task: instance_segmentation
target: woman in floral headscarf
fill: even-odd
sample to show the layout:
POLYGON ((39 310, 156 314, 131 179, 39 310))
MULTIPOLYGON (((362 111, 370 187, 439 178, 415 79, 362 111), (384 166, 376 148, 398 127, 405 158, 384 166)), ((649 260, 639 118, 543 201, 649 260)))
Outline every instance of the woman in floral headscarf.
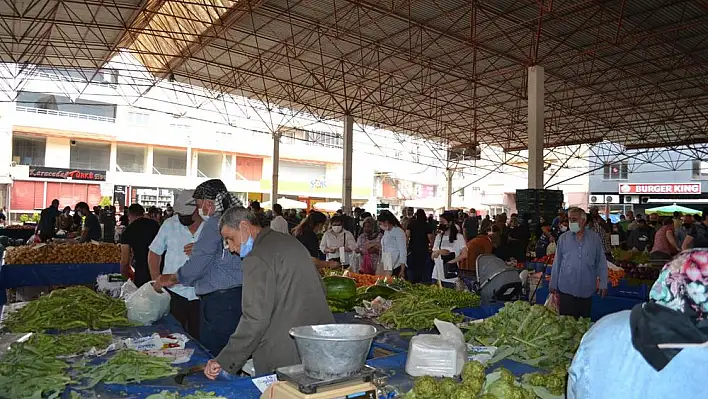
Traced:
POLYGON ((708 342, 708 249, 697 249, 683 252, 666 264, 651 290, 649 302, 637 305, 631 310, 608 315, 595 324, 585 335, 570 368, 567 394, 569 399, 592 398, 695 398, 706 397, 705 381, 708 374, 708 347, 700 348, 690 345, 708 342))
POLYGON ((378 225, 372 217, 367 217, 363 222, 363 231, 359 236, 357 242, 357 247, 356 252, 362 255, 362 260, 360 268, 360 273, 365 274, 375 274, 377 265, 379 264, 381 249, 381 241, 382 235, 378 228, 378 225))

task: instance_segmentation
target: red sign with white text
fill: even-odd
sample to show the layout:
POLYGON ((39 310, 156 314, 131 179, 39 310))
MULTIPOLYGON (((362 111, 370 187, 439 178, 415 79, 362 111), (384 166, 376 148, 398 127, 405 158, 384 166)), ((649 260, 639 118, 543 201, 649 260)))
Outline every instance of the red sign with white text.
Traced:
POLYGON ((622 194, 701 194, 701 183, 649 183, 643 184, 623 183, 619 185, 619 193, 622 194))

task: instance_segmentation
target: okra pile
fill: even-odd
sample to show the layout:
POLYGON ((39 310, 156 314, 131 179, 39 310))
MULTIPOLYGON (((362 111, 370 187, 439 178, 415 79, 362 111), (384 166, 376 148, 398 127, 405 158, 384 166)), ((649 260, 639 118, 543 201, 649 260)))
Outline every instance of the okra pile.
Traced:
POLYGON ((41 332, 49 330, 90 329, 104 329, 119 326, 130 326, 124 301, 98 293, 84 286, 77 286, 57 290, 30 302, 19 310, 8 315, 4 322, 4 326, 11 332, 41 332))
POLYGON ((87 384, 81 387, 85 389, 91 388, 100 382, 111 384, 121 384, 138 383, 145 381, 157 379, 178 374, 178 369, 171 366, 171 359, 155 357, 134 350, 124 349, 116 353, 112 358, 105 362, 97 365, 86 365, 82 367, 81 380, 85 380, 87 384))

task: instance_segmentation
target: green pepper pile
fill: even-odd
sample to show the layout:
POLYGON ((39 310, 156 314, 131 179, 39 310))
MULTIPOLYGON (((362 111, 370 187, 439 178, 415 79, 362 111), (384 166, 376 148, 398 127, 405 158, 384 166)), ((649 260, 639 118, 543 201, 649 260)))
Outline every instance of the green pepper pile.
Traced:
POLYGON ((56 398, 60 397, 66 386, 73 382, 67 373, 68 366, 66 362, 46 355, 33 348, 26 343, 13 345, 11 350, 3 356, 0 362, 0 396, 9 399, 44 398, 56 398))
POLYGON ((9 314, 4 323, 5 327, 11 332, 40 332, 48 330, 92 329, 103 329, 118 326, 127 326, 131 324, 126 317, 127 311, 123 301, 98 293, 84 286, 77 286, 53 291, 49 294, 29 303, 17 311, 9 314))
POLYGON ((99 349, 103 349, 109 346, 112 342, 112 338, 111 334, 98 333, 94 334, 90 333, 76 333, 57 335, 53 335, 36 333, 29 338, 26 344, 45 356, 51 357, 62 356, 67 356, 85 353, 93 348, 99 349))
POLYGON ((434 299, 426 299, 422 300, 417 296, 410 294, 402 294, 393 299, 392 306, 378 317, 378 322, 389 328, 398 330, 403 329, 426 330, 435 328, 434 319, 455 323, 461 322, 464 317, 459 314, 453 313, 451 308, 447 308, 437 305, 434 299))
POLYGON ((459 291, 434 285, 430 285, 416 284, 406 289, 406 292, 410 293, 423 300, 431 299, 439 306, 446 308, 468 308, 480 306, 480 297, 474 293, 459 291))
POLYGON ((151 356, 134 350, 124 349, 115 354, 112 358, 105 362, 98 365, 87 365, 82 368, 81 379, 87 380, 87 385, 82 387, 85 389, 93 387, 100 382, 112 384, 121 384, 138 383, 145 381, 157 379, 178 374, 178 369, 171 366, 171 360, 166 358, 160 358, 151 356))

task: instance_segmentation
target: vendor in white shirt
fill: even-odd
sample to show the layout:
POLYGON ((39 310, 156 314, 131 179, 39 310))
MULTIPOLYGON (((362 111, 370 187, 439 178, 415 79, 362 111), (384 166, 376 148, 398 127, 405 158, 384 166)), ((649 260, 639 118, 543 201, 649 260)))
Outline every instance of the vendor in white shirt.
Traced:
POLYGON ((330 228, 324 234, 320 243, 320 249, 326 256, 326 261, 335 261, 344 266, 348 265, 350 254, 357 248, 357 243, 352 233, 343 228, 343 215, 335 215, 330 220, 330 228), (343 248, 343 253, 340 249, 343 248))
POLYGON ((282 215, 283 209, 280 204, 273 204, 272 209, 273 215, 273 219, 270 223, 270 228, 275 231, 285 234, 289 234, 288 223, 282 215))
POLYGON ((438 232, 434 241, 432 256, 434 263, 432 278, 434 282, 440 281, 442 285, 453 289, 458 277, 450 278, 445 278, 445 273, 444 266, 445 260, 451 260, 461 253, 465 247, 465 240, 463 234, 459 233, 455 221, 454 214, 446 212, 439 217, 438 232))

